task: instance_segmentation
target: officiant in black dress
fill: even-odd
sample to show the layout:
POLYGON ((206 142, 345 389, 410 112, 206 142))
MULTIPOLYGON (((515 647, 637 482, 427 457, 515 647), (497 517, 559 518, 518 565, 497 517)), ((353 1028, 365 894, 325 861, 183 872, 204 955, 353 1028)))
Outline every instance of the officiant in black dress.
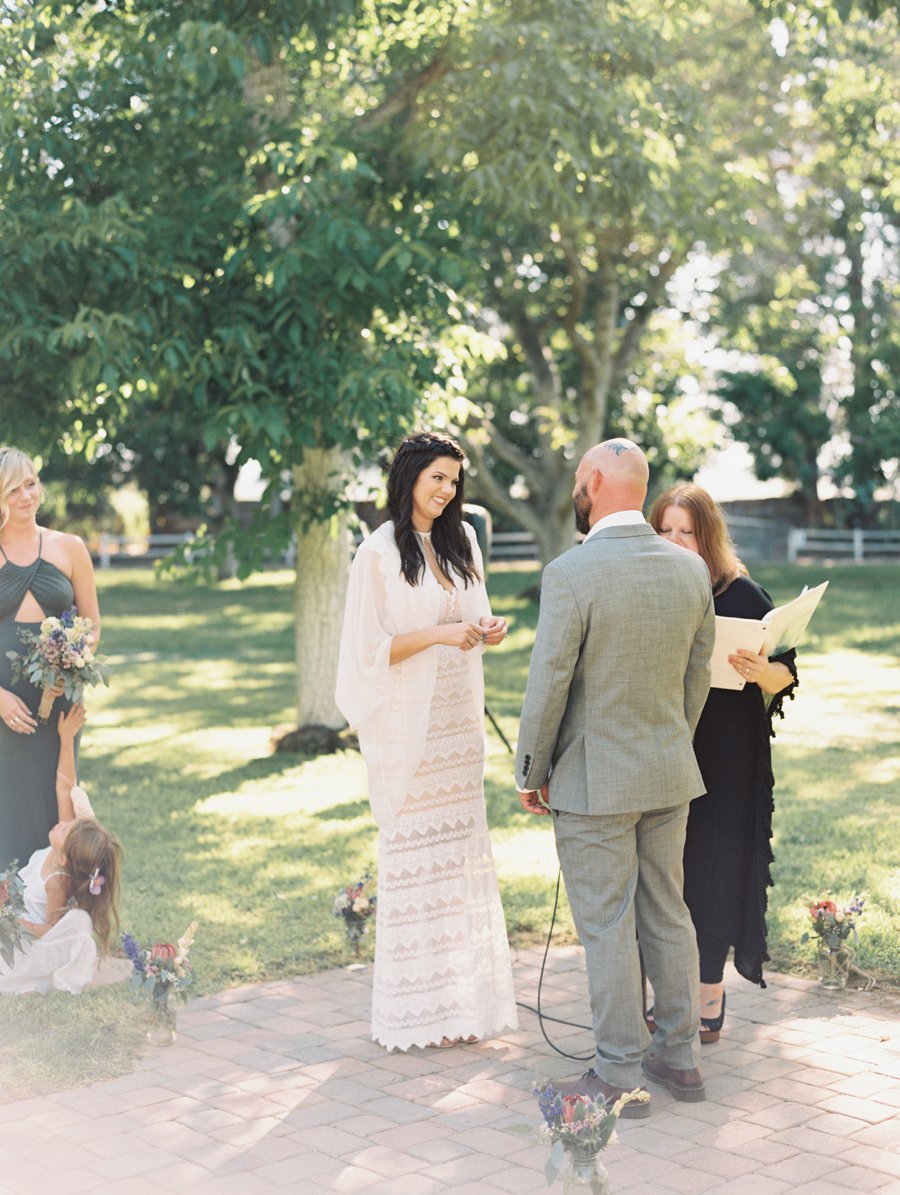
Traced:
MULTIPOLYGON (((763 963, 769 959, 766 942, 767 889, 773 884, 770 870, 774 780, 771 757, 772 721, 797 683, 794 649, 771 658, 742 650, 728 659, 746 685, 741 689, 712 688, 695 734, 694 749, 708 792, 691 803, 684 855, 684 894, 697 932, 701 972, 701 1042, 718 1041, 725 1015, 724 967, 730 947, 734 949, 734 966, 742 976, 764 988, 763 963)), ((746 568, 737 557, 721 510, 707 492, 694 484, 681 484, 667 491, 655 503, 649 519, 658 534, 702 556, 710 571, 716 615, 760 620, 774 606, 768 594, 748 576, 746 568)))

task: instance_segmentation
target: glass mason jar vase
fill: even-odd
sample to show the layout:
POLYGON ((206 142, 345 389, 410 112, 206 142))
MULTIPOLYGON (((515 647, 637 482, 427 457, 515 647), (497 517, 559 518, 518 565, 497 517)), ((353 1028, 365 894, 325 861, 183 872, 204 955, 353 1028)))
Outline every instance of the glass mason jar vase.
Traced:
POLYGON ((367 925, 365 919, 347 919, 345 922, 346 933, 355 956, 360 956, 360 941, 367 931, 367 925))
POLYGON ((599 1152, 590 1147, 580 1146, 574 1142, 567 1145, 565 1158, 560 1176, 565 1193, 589 1192, 593 1195, 612 1195, 606 1168, 600 1160, 599 1152))
POLYGON ((849 975, 852 958, 852 950, 847 941, 843 941, 837 946, 820 945, 817 957, 820 986, 827 990, 839 990, 846 987, 849 975))
POLYGON ((176 1012, 175 1003, 168 985, 164 985, 159 993, 154 991, 151 1002, 148 1027, 146 1033, 146 1038, 149 1043, 158 1046, 165 1046, 173 1043, 176 1035, 176 1012))

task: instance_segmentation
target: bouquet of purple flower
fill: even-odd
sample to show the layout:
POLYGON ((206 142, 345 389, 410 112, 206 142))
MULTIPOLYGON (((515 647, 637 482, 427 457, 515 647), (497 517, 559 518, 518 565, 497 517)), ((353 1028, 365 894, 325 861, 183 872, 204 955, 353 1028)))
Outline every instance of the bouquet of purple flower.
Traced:
POLYGON ((22 949, 22 940, 23 928, 19 919, 25 916, 24 899, 24 887, 18 873, 18 861, 14 860, 6 869, 0 872, 0 956, 6 965, 12 967, 15 951, 22 949))
POLYGON ((16 652, 7 652, 14 681, 24 678, 43 690, 37 717, 46 724, 56 696, 55 689, 62 684, 65 697, 72 701, 81 702, 85 687, 101 683, 108 686, 108 669, 102 659, 94 655, 93 646, 96 638, 92 621, 79 616, 72 606, 58 617, 49 617, 42 622, 38 633, 20 628, 19 637, 30 649, 24 656, 16 652))
MULTIPOLYGON (((862 897, 856 896, 849 906, 840 907, 827 896, 809 905, 812 931, 821 939, 823 944, 832 949, 836 949, 851 936, 858 944, 857 920, 862 915, 865 901, 862 897)), ((804 933, 801 939, 802 944, 809 941, 810 933, 804 933)))
POLYGON ((647 1102, 649 1095, 641 1089, 626 1093, 613 1103, 585 1095, 571 1094, 564 1095, 545 1080, 532 1085, 544 1121, 539 1130, 539 1137, 551 1147, 551 1154, 545 1166, 545 1176, 549 1185, 556 1181, 566 1155, 590 1161, 609 1144, 615 1142, 615 1129, 622 1107, 633 1102, 647 1102))
POLYGON ((130 982, 133 990, 143 992, 157 1000, 171 993, 183 993, 193 982, 194 972, 188 957, 190 949, 193 944, 197 925, 195 920, 176 943, 159 943, 149 948, 141 948, 132 934, 122 933, 123 951, 133 964, 134 971, 130 982))

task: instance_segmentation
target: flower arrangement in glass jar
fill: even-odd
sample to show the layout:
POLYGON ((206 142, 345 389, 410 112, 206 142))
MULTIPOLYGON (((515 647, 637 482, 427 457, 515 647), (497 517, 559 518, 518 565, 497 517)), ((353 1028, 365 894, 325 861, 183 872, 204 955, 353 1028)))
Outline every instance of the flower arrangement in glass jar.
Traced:
POLYGON ((77 615, 75 607, 70 607, 58 617, 48 617, 41 623, 39 633, 20 628, 19 637, 30 650, 24 655, 11 651, 6 653, 11 662, 11 671, 13 680, 26 679, 43 692, 37 714, 39 721, 46 724, 60 686, 66 698, 74 702, 81 702, 85 687, 101 683, 108 686, 108 669, 102 658, 94 655, 95 630, 91 620, 77 615))
POLYGON ((365 886, 372 883, 372 875, 366 874, 354 885, 347 886, 339 892, 333 904, 332 915, 343 919, 348 939, 352 945, 355 953, 359 955, 359 942, 367 928, 367 921, 376 911, 377 897, 374 892, 367 892, 365 886))
MULTIPOLYGON (((848 940, 852 937, 854 945, 858 943, 857 922, 863 911, 864 898, 856 896, 849 906, 840 907, 827 896, 809 905, 812 933, 819 939, 818 962, 821 985, 827 989, 839 989, 845 987, 852 967, 852 948, 848 940)), ((800 939, 804 944, 810 940, 810 932, 805 932, 800 939)))
POLYGON ((176 1018, 174 1005, 170 999, 174 994, 185 999, 184 992, 194 981, 194 971, 188 957, 198 925, 195 920, 176 943, 159 943, 149 948, 141 948, 131 933, 122 933, 123 950, 135 968, 130 981, 132 990, 146 994, 151 1000, 151 1024, 147 1034, 148 1040, 157 1045, 168 1044, 174 1040, 176 1018))
POLYGON ((647 1102, 649 1094, 640 1088, 625 1094, 613 1103, 577 1094, 562 1095, 547 1080, 532 1084, 544 1121, 539 1130, 539 1138, 551 1146, 550 1156, 545 1166, 545 1176, 549 1186, 556 1180, 568 1159, 570 1176, 566 1182, 591 1187, 592 1191, 608 1191, 605 1173, 597 1169, 597 1155, 608 1145, 615 1142, 615 1129, 622 1107, 633 1102, 647 1102))

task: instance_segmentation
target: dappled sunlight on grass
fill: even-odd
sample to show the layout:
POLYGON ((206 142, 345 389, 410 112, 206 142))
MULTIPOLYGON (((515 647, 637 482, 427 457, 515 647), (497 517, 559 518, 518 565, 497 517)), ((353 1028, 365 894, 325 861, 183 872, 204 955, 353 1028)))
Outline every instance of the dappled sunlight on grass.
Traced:
POLYGON ((545 877, 548 883, 555 882, 558 864, 552 828, 546 823, 543 833, 536 833, 531 829, 501 831, 493 835, 493 853, 498 872, 508 879, 518 877, 531 879, 545 877))
MULTIPOLYGON (((196 993, 347 964, 351 956, 341 924, 331 914, 334 897, 343 886, 376 869, 377 830, 367 808, 365 767, 357 751, 316 758, 269 752, 272 727, 291 720, 295 693, 291 574, 282 571, 208 588, 161 583, 148 573, 131 570, 98 575, 104 619, 103 651, 117 661, 110 688, 90 692, 80 774, 99 816, 124 842, 122 924, 142 941, 174 940, 196 918, 196 993)), ((898 782, 896 652, 900 644, 895 595, 900 587, 900 566, 868 569, 770 568, 754 573, 779 603, 827 576, 832 582, 801 651, 801 689, 776 726, 775 860, 768 917, 774 965, 811 974, 814 951, 799 941, 807 926, 806 900, 829 890, 842 901, 866 892, 866 912, 860 923, 859 965, 879 972, 882 984, 897 976, 900 953, 900 846, 896 830, 898 782)), ((558 870, 550 822, 522 812, 515 794, 513 759, 488 723, 485 792, 502 900, 513 943, 543 943, 549 926, 558 870)), ((538 607, 519 596, 539 579, 537 567, 494 568, 489 582, 495 610, 512 621, 508 642, 485 656, 488 707, 514 745, 538 607)), ((121 1035, 125 1069, 133 1056, 131 1011, 78 1001, 92 1027, 72 1024, 73 1050, 88 1050, 98 1014, 121 1035)), ((574 928, 563 888, 553 941, 574 941, 574 928)), ((21 1032, 41 1032, 26 1008, 21 1032)), ((362 960, 371 958, 374 933, 362 940, 362 960)), ((20 1000, 14 1005, 52 1009, 50 1002, 20 1000)), ((5 1018, 4 1031, 16 1033, 17 1018, 5 1018)))
MULTIPOLYGON (((182 590, 133 573, 101 575, 105 650, 120 657, 110 690, 92 694, 81 771, 100 814, 122 838, 126 853, 123 910, 127 924, 142 937, 178 935, 194 916, 202 923, 195 950, 199 991, 347 962, 346 943, 330 908, 337 889, 375 868, 377 831, 367 808, 365 767, 356 751, 318 758, 270 754, 271 727, 291 720, 294 686, 291 575, 266 573, 247 584, 182 590)), ((847 889, 865 877, 873 908, 862 939, 886 956, 884 929, 899 910, 890 806, 898 768, 886 736, 896 698, 880 638, 893 588, 880 580, 873 597, 856 571, 843 578, 836 570, 801 662, 802 684, 774 743, 776 777, 776 885, 769 904, 773 949, 790 966, 803 967, 810 952, 797 946, 799 894, 824 885, 847 889), (851 650, 842 635, 856 607, 880 629, 851 650)), ((557 871, 551 826, 521 811, 515 792, 513 758, 487 723, 486 797, 501 890, 510 931, 521 940, 538 941, 547 931, 557 871)), ((506 737, 515 742, 537 608, 518 595, 538 578, 538 569, 494 570, 490 582, 495 609, 513 621, 506 644, 486 654, 487 703, 506 737)), ((809 570, 780 569, 761 580, 779 602, 816 580, 809 570)), ((571 937, 571 916, 562 893, 557 941, 571 937)))

